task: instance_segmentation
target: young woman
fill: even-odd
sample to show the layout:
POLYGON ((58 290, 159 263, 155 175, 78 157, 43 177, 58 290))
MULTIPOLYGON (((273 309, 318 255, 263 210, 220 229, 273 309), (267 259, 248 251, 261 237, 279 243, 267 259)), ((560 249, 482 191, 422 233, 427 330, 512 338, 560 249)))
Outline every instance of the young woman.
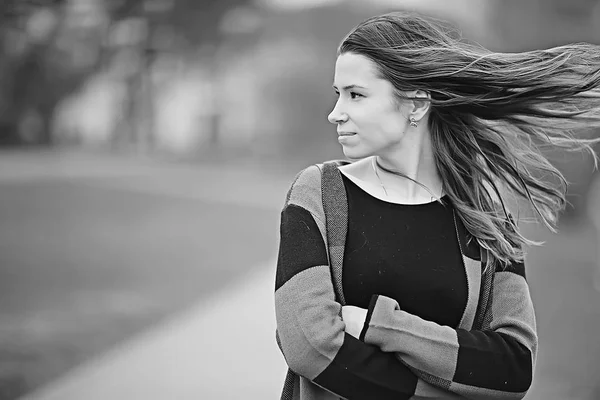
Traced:
POLYGON ((540 151, 546 145, 589 150, 593 140, 577 139, 571 132, 581 127, 600 126, 600 48, 586 43, 517 54, 495 53, 465 42, 445 23, 407 13, 392 13, 368 19, 353 29, 339 46, 333 87, 339 98, 328 119, 337 126, 338 139, 349 161, 329 162, 309 167, 299 173, 290 189, 281 216, 281 232, 275 296, 278 342, 289 368, 282 399, 392 399, 523 398, 531 384, 538 350, 534 311, 525 276, 523 246, 533 244, 522 235, 507 205, 526 200, 542 222, 552 229, 565 203, 566 182, 540 151))

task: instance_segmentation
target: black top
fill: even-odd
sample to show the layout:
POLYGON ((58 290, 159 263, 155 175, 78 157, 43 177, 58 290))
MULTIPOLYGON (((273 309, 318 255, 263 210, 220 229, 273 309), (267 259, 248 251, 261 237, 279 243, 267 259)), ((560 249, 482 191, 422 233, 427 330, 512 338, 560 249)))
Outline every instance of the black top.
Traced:
POLYGON ((435 201, 426 204, 408 205, 386 202, 370 195, 343 174, 342 175, 348 198, 348 227, 343 266, 343 289, 347 304, 368 309, 371 296, 377 294, 395 299, 403 310, 430 321, 456 328, 466 307, 468 293, 467 280, 454 221, 453 210, 447 196, 441 197, 445 205, 435 201))

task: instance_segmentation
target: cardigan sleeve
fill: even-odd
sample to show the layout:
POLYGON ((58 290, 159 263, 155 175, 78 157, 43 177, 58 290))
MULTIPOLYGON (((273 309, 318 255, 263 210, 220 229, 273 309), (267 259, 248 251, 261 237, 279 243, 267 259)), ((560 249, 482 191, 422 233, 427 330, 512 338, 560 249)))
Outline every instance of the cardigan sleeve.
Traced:
POLYGON ((522 399, 531 385, 537 350, 537 337, 534 311, 525 275, 525 267, 522 262, 505 269, 496 269, 493 276, 492 302, 484 317, 485 329, 468 331, 439 325, 403 311, 394 299, 376 295, 372 298, 363 330, 360 337, 366 343, 376 345, 384 351, 394 353, 421 378, 432 384, 468 398, 479 399, 522 399))
POLYGON ((337 396, 347 399, 410 399, 422 383, 408 367, 398 360, 395 354, 384 352, 375 346, 364 343, 345 332, 345 325, 341 317, 341 304, 336 302, 324 236, 323 215, 318 209, 320 202, 320 171, 309 170, 296 179, 281 214, 280 241, 276 275, 275 296, 275 307, 278 343, 290 370, 337 396))

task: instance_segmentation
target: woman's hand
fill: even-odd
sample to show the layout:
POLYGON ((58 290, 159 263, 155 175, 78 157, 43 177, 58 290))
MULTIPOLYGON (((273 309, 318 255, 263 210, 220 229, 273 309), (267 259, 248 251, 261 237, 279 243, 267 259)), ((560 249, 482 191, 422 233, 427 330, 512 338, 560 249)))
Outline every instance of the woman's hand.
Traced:
POLYGON ((367 309, 365 309, 353 306, 342 306, 342 318, 345 324, 345 332, 358 339, 363 328, 367 313, 367 309))

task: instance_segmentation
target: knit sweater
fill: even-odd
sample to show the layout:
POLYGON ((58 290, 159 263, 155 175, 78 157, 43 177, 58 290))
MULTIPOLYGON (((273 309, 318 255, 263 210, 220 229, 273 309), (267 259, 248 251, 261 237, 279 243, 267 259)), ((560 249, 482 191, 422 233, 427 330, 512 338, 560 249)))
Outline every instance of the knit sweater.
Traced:
MULTIPOLYGON (((347 305, 368 309, 373 294, 380 294, 396 300, 405 311, 430 321, 456 328, 460 322, 468 295, 467 281, 454 223, 454 208, 448 195, 444 195, 440 200, 421 204, 398 204, 373 196, 342 172, 342 178, 347 195, 348 209, 348 223, 344 256, 342 285, 347 305)), ((314 235, 321 235, 317 230, 314 235)))
POLYGON ((281 399, 317 400, 323 399, 522 399, 531 385, 537 350, 537 340, 534 311, 525 276, 524 263, 515 263, 507 268, 485 269, 486 252, 481 250, 475 240, 467 240, 468 234, 460 219, 455 216, 454 220, 468 284, 468 299, 460 323, 456 328, 440 325, 404 311, 394 299, 377 294, 372 297, 360 340, 346 333, 340 307, 346 304, 342 284, 343 260, 347 229, 348 208, 345 190, 338 167, 346 162, 337 161, 309 167, 298 174, 289 191, 281 215, 280 247, 276 273, 275 304, 278 343, 289 368, 281 399))

